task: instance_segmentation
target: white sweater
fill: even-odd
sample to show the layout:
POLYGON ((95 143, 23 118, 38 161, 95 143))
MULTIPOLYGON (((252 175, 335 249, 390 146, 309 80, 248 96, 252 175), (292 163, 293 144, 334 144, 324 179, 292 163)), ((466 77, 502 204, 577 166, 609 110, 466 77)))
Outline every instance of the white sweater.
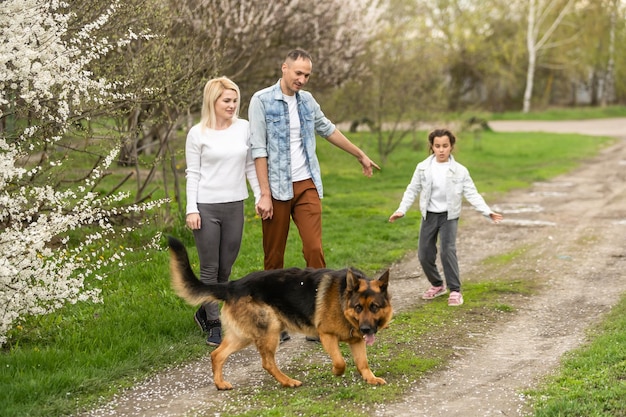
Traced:
POLYGON ((255 203, 260 199, 260 189, 257 178, 254 163, 251 157, 249 139, 249 124, 247 120, 235 119, 233 123, 229 128, 222 130, 203 128, 198 124, 193 126, 188 133, 186 143, 186 190, 187 198, 186 213, 199 213, 197 203, 219 203, 240 201, 248 198, 248 190, 246 184, 246 176, 255 196, 255 203))

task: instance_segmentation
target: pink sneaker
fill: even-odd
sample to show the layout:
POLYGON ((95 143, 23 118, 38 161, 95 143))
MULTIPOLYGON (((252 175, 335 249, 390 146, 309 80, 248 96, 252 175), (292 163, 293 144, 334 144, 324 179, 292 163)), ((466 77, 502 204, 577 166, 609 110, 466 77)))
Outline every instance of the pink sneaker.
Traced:
POLYGON ((431 286, 427 291, 423 293, 422 298, 422 299, 427 300, 431 300, 439 296, 444 295, 447 291, 446 287, 442 285, 443 286, 431 286))
POLYGON ((463 298, 461 293, 457 291, 452 291, 449 296, 448 301, 448 305, 451 306, 459 306, 463 304, 463 298))

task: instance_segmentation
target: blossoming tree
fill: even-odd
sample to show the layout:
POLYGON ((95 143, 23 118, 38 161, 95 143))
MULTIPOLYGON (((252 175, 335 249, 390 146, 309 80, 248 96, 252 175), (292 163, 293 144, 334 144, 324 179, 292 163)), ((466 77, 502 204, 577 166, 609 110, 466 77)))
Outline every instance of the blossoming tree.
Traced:
POLYGON ((115 231, 111 219, 124 213, 141 212, 160 202, 132 205, 117 204, 126 196, 122 193, 104 197, 92 190, 114 159, 117 147, 75 187, 59 187, 48 174, 64 162, 40 157, 33 161, 33 155, 50 155, 45 151, 55 147, 78 118, 84 117, 90 107, 103 107, 109 102, 121 99, 115 84, 103 79, 95 79, 88 66, 108 53, 111 49, 132 41, 139 36, 130 31, 113 42, 94 34, 117 12, 115 2, 94 20, 74 31, 67 29, 72 17, 68 4, 55 0, 4 0, 0 13, 1 34, 0 50, 0 346, 7 342, 7 333, 23 316, 44 314, 80 300, 99 301, 99 287, 86 285, 89 280, 100 279, 101 267, 112 262, 122 262, 124 248, 112 247, 109 238, 115 231), (90 231, 77 242, 70 240, 71 231, 88 225, 90 231))

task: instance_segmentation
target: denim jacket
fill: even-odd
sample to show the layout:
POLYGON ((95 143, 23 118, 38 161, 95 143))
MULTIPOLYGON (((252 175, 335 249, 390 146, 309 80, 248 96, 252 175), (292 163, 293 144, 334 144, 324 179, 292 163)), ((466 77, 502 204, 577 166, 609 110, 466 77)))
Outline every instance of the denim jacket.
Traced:
MULTIPOLYGON (((288 104, 283 98, 279 80, 276 84, 259 91, 254 94, 250 102, 248 116, 250 124, 250 133, 251 153, 253 159, 266 157, 268 161, 268 172, 270 188, 273 198, 283 201, 290 200, 293 196, 289 127, 289 119, 288 104)), ((316 133, 325 138, 331 135, 335 130, 335 125, 326 118, 319 105, 310 93, 305 91, 298 91, 296 95, 304 152, 309 169, 320 198, 323 198, 323 189, 319 162, 316 155, 316 133)))
MULTIPOLYGON (((467 168, 455 161, 452 155, 450 155, 450 166, 447 174, 446 185, 446 197, 448 209, 447 214, 447 219, 452 220, 460 217, 463 197, 479 212, 488 217, 492 212, 491 210, 477 190, 467 168)), ((405 214, 412 205, 417 195, 420 194, 419 206, 422 217, 426 218, 427 210, 432 191, 433 180, 432 175, 431 164, 436 163, 434 155, 430 155, 428 158, 418 164, 414 172, 411 182, 407 187, 399 207, 396 211, 405 214)))

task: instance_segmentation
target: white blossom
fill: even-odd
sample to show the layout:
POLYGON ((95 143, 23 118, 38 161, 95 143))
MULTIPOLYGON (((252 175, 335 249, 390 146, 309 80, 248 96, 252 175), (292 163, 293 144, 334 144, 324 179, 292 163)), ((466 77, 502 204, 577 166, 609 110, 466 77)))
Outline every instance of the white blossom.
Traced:
MULTIPOLYGON (((117 44, 92 35, 112 18, 119 3, 115 2, 102 14, 72 37, 68 30, 68 23, 72 16, 68 3, 55 0, 4 0, 0 9, 0 118, 29 116, 38 123, 24 128, 3 129, 0 133, 0 345, 6 343, 7 332, 25 316, 51 313, 68 303, 80 301, 101 302, 100 289, 93 283, 103 279, 101 270, 108 265, 123 265, 123 258, 129 248, 119 248, 113 241, 116 231, 110 220, 115 216, 146 211, 164 202, 158 201, 118 208, 111 206, 127 197, 126 193, 105 197, 91 191, 91 187, 115 159, 117 150, 112 151, 84 182, 71 189, 55 189, 52 185, 23 181, 41 173, 46 168, 60 167, 62 161, 54 160, 45 162, 46 166, 25 167, 18 162, 45 144, 54 146, 66 133, 72 117, 80 115, 81 108, 93 103, 102 104, 125 96, 116 89, 123 84, 111 84, 103 79, 93 79, 86 65, 101 58, 117 44), (79 242, 72 241, 66 232, 91 224, 90 232, 79 242)), ((127 42, 140 36, 129 29, 127 36, 119 41, 127 42)))

